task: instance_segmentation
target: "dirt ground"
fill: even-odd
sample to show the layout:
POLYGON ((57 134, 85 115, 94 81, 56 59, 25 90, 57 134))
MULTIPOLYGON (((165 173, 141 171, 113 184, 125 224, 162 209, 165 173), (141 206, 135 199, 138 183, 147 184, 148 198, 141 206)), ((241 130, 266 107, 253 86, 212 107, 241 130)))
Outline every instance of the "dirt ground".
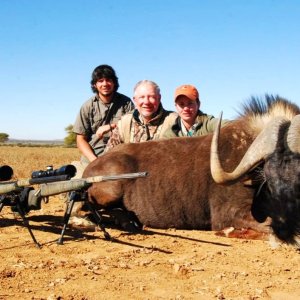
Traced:
POLYGON ((114 239, 106 242, 101 231, 83 231, 76 229, 68 229, 65 236, 64 245, 56 244, 62 227, 65 204, 59 196, 51 197, 49 203, 43 203, 41 210, 29 212, 28 219, 36 238, 41 245, 40 249, 35 246, 26 227, 22 226, 22 221, 14 216, 9 207, 3 207, 0 217, 1 244, 0 249, 0 299, 156 299, 300 299, 300 252, 286 245, 273 250, 267 241, 232 239, 216 236, 214 232, 179 230, 159 230, 148 228, 141 234, 132 234, 107 226, 107 230, 114 239))

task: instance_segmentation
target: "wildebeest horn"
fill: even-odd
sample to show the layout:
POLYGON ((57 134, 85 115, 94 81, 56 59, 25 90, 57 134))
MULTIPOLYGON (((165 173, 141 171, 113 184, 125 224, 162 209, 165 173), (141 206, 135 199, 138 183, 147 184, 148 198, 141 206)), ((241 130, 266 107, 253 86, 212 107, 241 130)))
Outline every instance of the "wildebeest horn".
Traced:
POLYGON ((288 131, 287 138, 287 143, 291 151, 295 153, 300 153, 300 115, 296 115, 292 120, 288 131))
POLYGON ((218 142, 220 131, 222 115, 221 113, 218 125, 214 132, 211 148, 211 155, 210 159, 211 169, 212 176, 215 182, 223 184, 228 184, 236 182, 247 172, 252 169, 265 158, 275 150, 276 145, 278 138, 279 129, 283 123, 288 121, 282 117, 278 117, 269 122, 269 124, 261 131, 253 142, 248 149, 239 164, 233 172, 229 173, 224 171, 221 165, 218 150, 218 142))

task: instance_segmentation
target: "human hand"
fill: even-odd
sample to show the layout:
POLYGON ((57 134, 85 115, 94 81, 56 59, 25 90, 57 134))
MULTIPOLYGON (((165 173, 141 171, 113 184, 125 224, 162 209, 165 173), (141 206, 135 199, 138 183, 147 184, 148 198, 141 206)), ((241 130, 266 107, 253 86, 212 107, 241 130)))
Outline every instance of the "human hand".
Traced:
POLYGON ((99 127, 96 132, 96 135, 101 139, 103 138, 104 134, 108 132, 113 130, 116 126, 116 124, 114 123, 110 124, 107 124, 99 127))

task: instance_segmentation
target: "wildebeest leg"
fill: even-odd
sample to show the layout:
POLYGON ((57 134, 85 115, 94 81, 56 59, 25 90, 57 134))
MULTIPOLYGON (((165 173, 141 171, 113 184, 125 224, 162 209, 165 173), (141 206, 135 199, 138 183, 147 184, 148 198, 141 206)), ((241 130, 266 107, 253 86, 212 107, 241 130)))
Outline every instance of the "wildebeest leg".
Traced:
POLYGON ((239 182, 233 190, 233 186, 229 187, 218 187, 219 190, 215 193, 215 196, 211 205, 212 230, 221 231, 220 235, 243 238, 256 239, 260 238, 264 240, 270 231, 269 225, 269 221, 262 223, 257 222, 251 214, 251 209, 253 198, 253 190, 249 189, 248 191, 244 188, 239 191, 241 192, 237 194, 239 182))
POLYGON ((128 211, 123 207, 116 207, 111 209, 107 210, 108 214, 112 216, 114 218, 116 225, 120 225, 121 228, 129 232, 136 232, 140 230, 141 230, 141 225, 136 217, 134 213, 128 211))
POLYGON ((128 211, 124 206, 122 202, 123 202, 122 198, 114 201, 112 202, 114 203, 104 206, 98 204, 102 201, 98 196, 97 201, 95 201, 92 196, 89 201, 95 204, 93 205, 98 206, 99 211, 100 209, 102 210, 102 214, 104 214, 108 220, 116 225, 121 227, 124 230, 130 232, 135 232, 139 231, 142 227, 142 226, 133 212, 128 211))
POLYGON ((234 212, 234 216, 231 223, 231 226, 223 228, 216 234, 219 235, 233 238, 254 239, 258 239, 265 240, 269 237, 270 230, 267 222, 263 223, 259 223, 255 221, 251 213, 249 205, 242 208, 234 212))

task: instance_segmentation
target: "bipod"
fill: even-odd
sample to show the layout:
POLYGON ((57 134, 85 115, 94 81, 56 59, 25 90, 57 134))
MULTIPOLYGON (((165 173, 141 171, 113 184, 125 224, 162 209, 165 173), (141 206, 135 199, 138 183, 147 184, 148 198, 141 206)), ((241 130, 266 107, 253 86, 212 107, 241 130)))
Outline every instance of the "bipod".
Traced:
POLYGON ((0 211, 1 213, 3 207, 5 206, 9 206, 14 208, 13 212, 17 212, 21 217, 24 225, 27 228, 32 239, 37 248, 41 248, 40 244, 37 241, 33 233, 30 225, 28 220, 25 215, 26 214, 23 208, 22 207, 21 202, 25 202, 19 197, 27 197, 28 195, 29 189, 23 190, 20 196, 15 194, 4 196, 0 196, 0 211))
POLYGON ((86 201, 87 204, 89 209, 92 213, 97 225, 102 231, 106 240, 111 240, 111 236, 110 235, 106 230, 104 226, 102 221, 102 217, 100 213, 96 210, 93 204, 88 201, 86 201))
POLYGON ((102 217, 92 204, 87 200, 87 192, 84 190, 76 190, 78 191, 73 191, 70 193, 70 197, 68 201, 67 207, 64 216, 64 224, 61 233, 60 237, 56 243, 62 245, 63 243, 63 237, 69 221, 74 205, 75 202, 83 201, 87 204, 89 209, 93 215, 94 218, 98 227, 103 231, 105 239, 110 241, 111 237, 107 231, 106 231, 102 221, 102 217))

